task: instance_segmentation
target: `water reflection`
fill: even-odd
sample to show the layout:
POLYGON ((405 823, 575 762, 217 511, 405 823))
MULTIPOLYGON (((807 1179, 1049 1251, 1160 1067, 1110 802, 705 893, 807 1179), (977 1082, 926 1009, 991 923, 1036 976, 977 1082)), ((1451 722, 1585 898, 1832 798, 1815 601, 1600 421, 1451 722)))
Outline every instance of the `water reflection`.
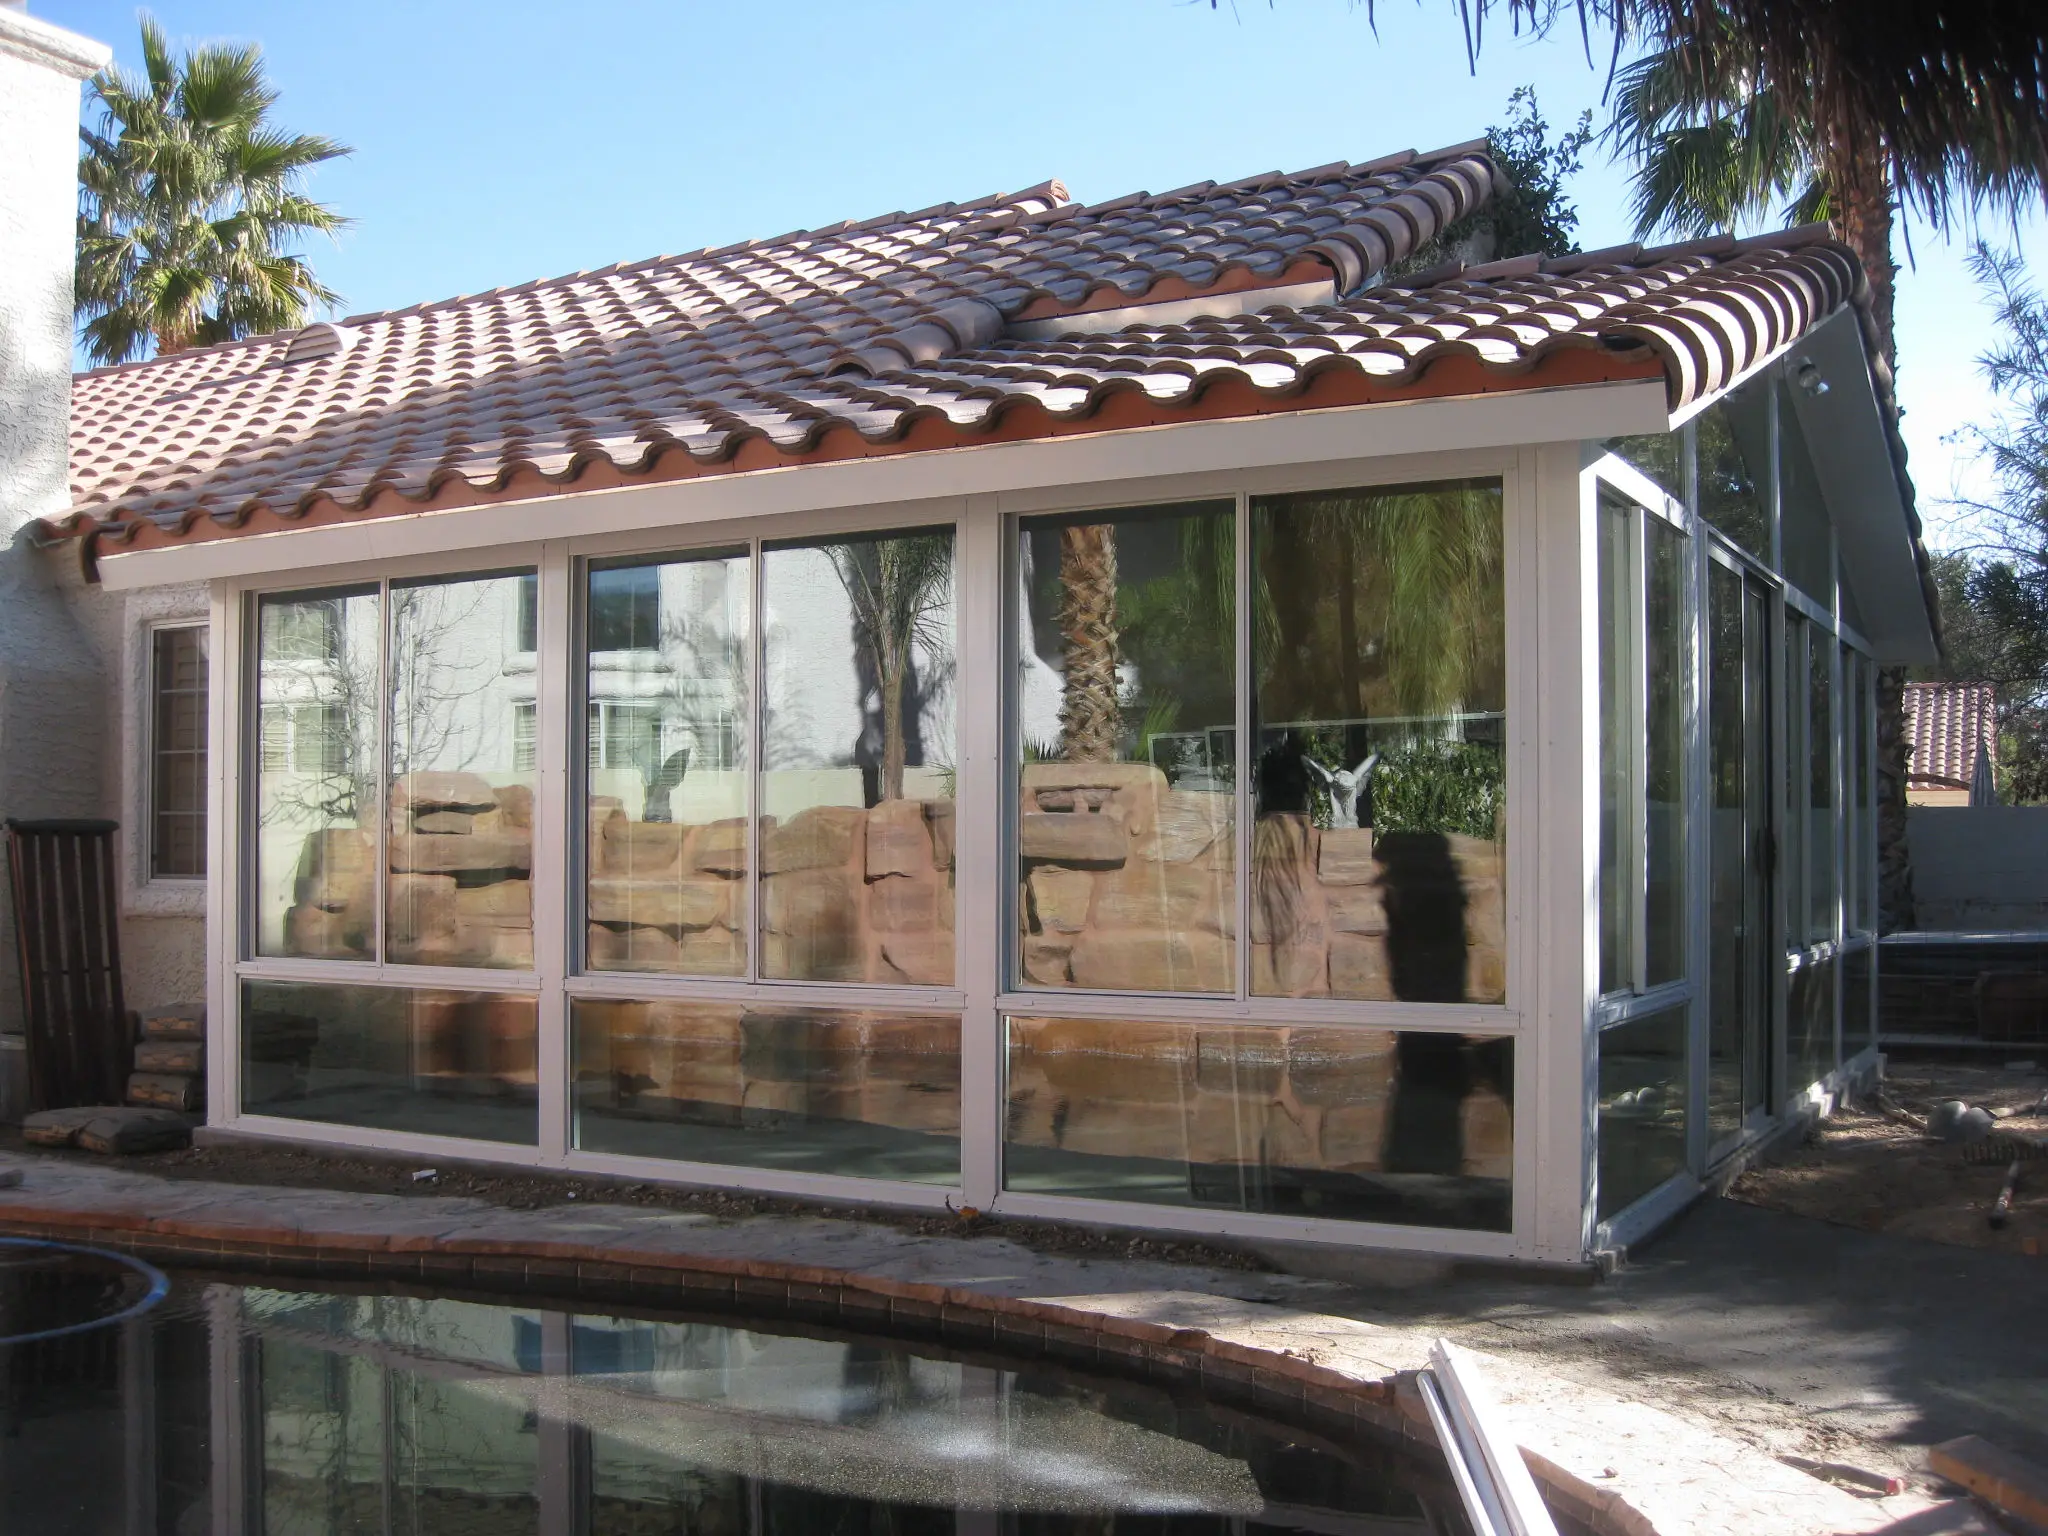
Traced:
POLYGON ((199 1533, 603 1536, 682 1531, 754 1536, 903 1533, 1462 1532, 1453 1495, 1435 1469, 1144 1387, 798 1329, 778 1333, 706 1320, 649 1320, 396 1295, 350 1295, 184 1282, 151 1318, 45 1347, 0 1348, 0 1499, 12 1530, 199 1533))

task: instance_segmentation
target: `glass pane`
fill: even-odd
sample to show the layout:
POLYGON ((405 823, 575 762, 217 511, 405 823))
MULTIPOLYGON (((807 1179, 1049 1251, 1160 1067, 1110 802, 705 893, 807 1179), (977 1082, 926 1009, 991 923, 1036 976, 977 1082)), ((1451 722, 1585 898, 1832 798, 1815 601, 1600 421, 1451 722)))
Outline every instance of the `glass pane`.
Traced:
POLYGON ((1873 989, 1877 951, 1873 945, 1847 952, 1842 958, 1842 1054, 1849 1057, 1876 1044, 1877 1036, 1873 989))
POLYGON ((956 660, 952 529, 940 528, 770 548, 763 555, 765 683, 761 791, 760 974, 767 979, 951 985, 955 974, 953 930, 953 824, 956 660))
POLYGON ((1835 645, 1824 633, 1814 630, 1809 651, 1809 751, 1807 835, 1809 839, 1807 939, 1814 944, 1836 938, 1836 846, 1834 725, 1831 713, 1831 676, 1835 645))
POLYGON ((1786 739, 1783 763, 1787 820, 1781 845, 1784 879, 1785 912, 1780 924, 1787 948, 1802 948, 1807 910, 1805 872, 1807 804, 1810 766, 1807 754, 1809 664, 1806 621, 1787 612, 1785 620, 1785 654, 1784 658, 1786 739))
POLYGON ((582 1150, 771 1169, 948 1184, 958 1181, 961 1103, 958 1016, 677 1001, 655 1002, 576 1000, 572 1006, 576 1146, 582 1150))
POLYGON ((1873 892, 1876 863, 1876 832, 1873 793, 1875 714, 1872 699, 1872 665, 1868 658, 1852 650, 1845 655, 1852 664, 1852 681, 1843 703, 1854 751, 1849 790, 1854 813, 1849 822, 1849 836, 1853 846, 1849 867, 1848 905, 1853 929, 1865 933, 1874 932, 1873 892))
POLYGON ((1683 459, 1683 432, 1679 431, 1607 439, 1599 445, 1606 452, 1614 455, 1651 480, 1675 500, 1683 502, 1687 499, 1683 459))
POLYGON ((242 1109, 249 1114, 530 1145, 537 1137, 537 1001, 531 995, 245 980, 242 989, 242 1109))
POLYGON ((152 637, 150 872, 152 878, 203 878, 206 872, 207 720, 208 678, 206 629, 189 627, 155 631, 152 637))
POLYGON ((1770 398, 1767 384, 1756 380, 1701 413, 1695 421, 1699 512, 1710 523, 1757 559, 1767 562, 1772 558, 1768 495, 1770 470, 1769 437, 1770 398))
POLYGON ((1024 521, 1019 540, 1020 627, 1016 709, 1020 738, 1018 975, 1023 986, 1153 992, 1235 991, 1236 869, 1235 517, 1231 502, 1212 502, 1024 521))
POLYGON ((1685 734, 1690 697, 1690 655, 1685 620, 1685 593, 1689 575, 1689 540, 1662 518, 1643 514, 1640 519, 1646 534, 1644 628, 1646 695, 1644 785, 1644 835, 1646 870, 1645 985, 1654 987, 1685 976, 1687 906, 1685 774, 1685 734))
POLYGON ((1600 736, 1599 918, 1600 930, 1600 993, 1610 993, 1633 986, 1633 948, 1636 914, 1636 850, 1632 815, 1635 708, 1638 669, 1636 665, 1631 524, 1633 514, 1627 502, 1603 486, 1597 512, 1600 736))
POLYGON ((1195 1025, 1052 1018, 1011 1018, 1008 1023, 1008 1103, 1003 1182, 1007 1190, 1163 1205, 1498 1231, 1509 1230, 1513 1151, 1513 1039, 1344 1027, 1195 1025))
POLYGON ((1782 571, 1789 583, 1799 588, 1823 606, 1833 609, 1836 562, 1827 508, 1791 393, 1780 383, 1779 389, 1779 492, 1782 571))
POLYGON ((1835 1065, 1835 962, 1829 961, 1805 964, 1791 975, 1788 986, 1787 1059, 1791 1090, 1797 1093, 1826 1075, 1835 1065))
POLYGON ((501 575, 392 586, 391 594, 390 691, 389 886, 385 954, 390 963, 530 969, 534 964, 531 880, 535 771, 518 761, 519 715, 533 704, 535 677, 531 665, 514 665, 522 576, 501 575))
POLYGON ((1598 1219, 1609 1219, 1686 1167, 1686 1009, 1679 1007, 1603 1030, 1599 1036, 1598 1219))
POLYGON ((747 554, 723 551, 640 565, 592 567, 587 574, 586 766, 587 888, 586 965, 601 970, 735 977, 746 975, 749 644, 752 570, 747 554))
POLYGON ((1760 725, 1747 719, 1746 605, 1743 577, 1717 563, 1708 564, 1708 715, 1710 854, 1709 971, 1710 1004, 1707 1109, 1711 1135, 1716 1140, 1741 1128, 1748 1105, 1746 1060, 1758 998, 1761 957, 1770 946, 1759 933, 1752 849, 1760 842, 1750 814, 1755 787, 1749 782, 1751 754, 1748 733, 1760 725))
POLYGON ((1496 482, 1451 483, 1255 498, 1252 529, 1255 810, 1250 897, 1251 987, 1253 994, 1496 1004, 1504 999, 1505 669, 1501 490, 1496 482))
POLYGON ((256 669, 257 750, 255 948, 257 955, 368 960, 375 951, 377 892, 379 598, 375 587, 265 597, 259 600, 256 669))

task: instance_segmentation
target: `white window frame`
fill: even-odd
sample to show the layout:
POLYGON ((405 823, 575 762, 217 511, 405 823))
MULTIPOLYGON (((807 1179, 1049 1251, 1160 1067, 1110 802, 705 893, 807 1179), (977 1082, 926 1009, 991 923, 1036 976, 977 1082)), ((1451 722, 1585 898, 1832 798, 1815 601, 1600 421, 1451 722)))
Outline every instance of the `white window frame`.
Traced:
MULTIPOLYGON (((1705 949, 1701 912, 1706 892, 1706 799, 1702 598, 1707 551, 1702 522, 1689 509, 1696 470, 1692 432, 1681 426, 1682 496, 1676 496, 1614 452, 1598 457, 1581 474, 1581 500, 1589 544, 1597 549, 1602 489, 1611 490, 1629 504, 1626 550, 1630 643, 1629 786, 1623 848, 1631 915, 1630 948, 1619 987, 1601 994, 1598 914, 1599 713, 1590 720, 1592 779, 1588 792, 1595 809, 1587 880, 1596 902, 1590 925, 1584 1114, 1587 1129, 1586 1222, 1593 1241, 1603 1247, 1626 1241, 1626 1233, 1655 1226, 1694 1193, 1702 1157, 1707 1012, 1702 974, 1705 949), (1655 518, 1683 539, 1679 650, 1687 659, 1684 730, 1680 753, 1685 824, 1680 976, 1651 986, 1647 980, 1648 869, 1644 850, 1649 678, 1647 674, 1647 519, 1655 518), (1598 1213, 1598 1148, 1601 1038, 1607 1031, 1674 1010, 1684 1012, 1686 1134, 1684 1160, 1671 1177, 1604 1219, 1598 1213)), ((1590 689, 1599 688, 1597 656, 1589 656, 1590 689)), ((1587 618, 1599 643, 1597 604, 1587 618)))
MULTIPOLYGON (((155 735, 155 635, 165 629, 205 629, 209 624, 207 595, 203 588, 160 588, 128 595, 123 616, 124 686, 122 716, 122 819, 125 830, 120 842, 127 872, 121 883, 121 911, 127 916, 203 918, 207 913, 208 876, 159 876, 153 875, 155 735)), ((222 678, 217 650, 208 642, 208 719, 222 678)), ((212 807, 209 798, 205 840, 210 855, 213 844, 212 807)), ((209 783, 215 774, 210 755, 214 741, 209 732, 209 783)))
MULTIPOLYGON (((1574 1037, 1553 1040, 1531 1023, 1566 999, 1581 1019, 1579 869, 1542 852, 1547 843, 1573 848, 1581 835, 1576 689, 1583 669, 1576 532, 1576 441, 1181 474, 713 521, 323 568, 320 586, 540 568, 534 971, 514 972, 247 958, 240 921, 248 883, 240 801, 246 779, 249 618, 258 593, 308 589, 305 571, 223 578, 216 583, 216 639, 228 647, 214 716, 228 755, 217 781, 234 814, 219 821, 220 868, 214 1006, 226 1029, 210 1086, 217 1122, 251 1134, 769 1192, 931 1208, 949 1201, 1016 1215, 1054 1215, 1126 1226, 1494 1258, 1577 1260, 1583 1253, 1583 1054, 1574 1037), (955 527, 957 642, 962 677, 1001 677, 1009 646, 1007 562, 1016 517, 1205 498, 1226 498, 1492 477, 1503 483, 1508 665, 1507 1004, 1486 1006, 1001 991, 1010 909, 1006 816, 960 816, 955 891, 962 915, 955 987, 893 988, 802 982, 727 982, 577 972, 570 964, 580 848, 569 840, 582 735, 571 709, 582 697, 580 648, 553 637, 571 634, 584 561, 951 523, 955 527), (1003 1064, 999 1022, 1007 1012, 1196 1022, 1242 1020, 1503 1035, 1515 1038, 1512 1228, 1483 1232, 1006 1194, 998 1186, 1003 1064), (581 1152, 570 1146, 567 1006, 576 997, 722 1000, 956 1012, 962 1019, 962 1182, 951 1188, 581 1152), (540 1137, 534 1148, 326 1125, 239 1112, 237 983, 255 977, 532 992, 540 995, 540 1137), (1556 538, 1539 538, 1539 501, 1573 508, 1556 538), (1538 695, 1561 686, 1567 696, 1544 712, 1538 695), (1539 929, 1564 946, 1546 960, 1539 929), (1559 582, 1539 576, 1546 549, 1559 582), (1544 713, 1564 731, 1541 730, 1544 713)), ((1003 689, 961 688, 957 751, 959 804, 1000 807, 1006 764, 1003 689)))

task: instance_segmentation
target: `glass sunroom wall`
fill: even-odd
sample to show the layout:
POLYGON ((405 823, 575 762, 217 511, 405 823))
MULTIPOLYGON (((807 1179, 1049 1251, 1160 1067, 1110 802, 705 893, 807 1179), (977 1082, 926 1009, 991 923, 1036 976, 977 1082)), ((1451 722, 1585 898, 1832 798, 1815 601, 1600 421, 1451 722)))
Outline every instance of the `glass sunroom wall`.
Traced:
POLYGON ((585 929, 589 978, 570 1000, 571 1149, 584 1154, 746 1170, 784 1180, 855 1179, 948 1186, 961 1179, 961 1015, 933 1008, 930 989, 953 985, 956 702, 954 529, 894 529, 590 563, 582 661, 588 686, 585 929), (916 1007, 883 989, 926 988, 916 1007), (696 995, 693 982, 748 984, 696 995))
POLYGON ((1503 861, 1506 719, 1503 491, 1495 480, 1267 496, 1220 502, 1021 519, 1017 526, 1014 695, 1019 915, 1015 972, 1023 995, 1007 999, 1003 1188, 1007 1194, 1493 1231, 1508 1229, 1513 1175, 1513 1034, 1480 1014, 1436 1029, 1376 1024, 1370 1003, 1490 1008, 1505 995, 1503 861), (1236 1001, 1248 1016, 1225 1023, 1177 1013, 1196 990, 1236 1001), (1096 957, 1112 952, 1145 961, 1109 970, 1096 957))
POLYGON ((1775 558, 1773 528, 1775 502, 1772 448, 1773 403, 1768 379, 1757 378, 1701 412, 1691 425, 1697 469, 1696 510, 1698 515, 1751 556, 1767 564, 1775 558))
MULTIPOLYGON (((1693 631, 1690 596, 1696 577, 1694 542, 1682 525, 1683 503, 1666 502, 1609 468, 1596 468, 1591 514, 1595 520, 1600 731, 1599 964, 1595 1010, 1597 1174, 1596 1221, 1607 1221, 1688 1168, 1693 1066, 1690 932, 1694 912, 1689 825, 1693 631), (1659 500, 1654 511, 1637 497, 1659 500)), ((1634 451, 1653 466, 1683 465, 1682 434, 1673 434, 1659 449, 1634 451)))

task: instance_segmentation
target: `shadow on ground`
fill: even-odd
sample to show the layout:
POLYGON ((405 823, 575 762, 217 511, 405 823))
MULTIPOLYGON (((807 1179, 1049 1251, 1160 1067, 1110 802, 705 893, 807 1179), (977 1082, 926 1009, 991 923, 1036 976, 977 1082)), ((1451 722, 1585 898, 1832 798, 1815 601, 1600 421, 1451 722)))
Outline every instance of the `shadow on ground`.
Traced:
POLYGON ((1704 1200, 1604 1285, 1575 1286, 1494 1276, 1392 1271, 1372 1284, 1347 1283, 1338 1305, 1361 1319, 1431 1327, 1495 1352, 1536 1355, 1583 1378, 1596 1370, 1622 1392, 1717 1417, 1752 1440, 1804 1434, 1822 1444, 1889 1442, 1907 1463, 1918 1449, 1965 1433, 1979 1433, 2031 1459, 2048 1462, 2048 1265, 2039 1259, 1870 1232, 1722 1200, 1704 1200))

